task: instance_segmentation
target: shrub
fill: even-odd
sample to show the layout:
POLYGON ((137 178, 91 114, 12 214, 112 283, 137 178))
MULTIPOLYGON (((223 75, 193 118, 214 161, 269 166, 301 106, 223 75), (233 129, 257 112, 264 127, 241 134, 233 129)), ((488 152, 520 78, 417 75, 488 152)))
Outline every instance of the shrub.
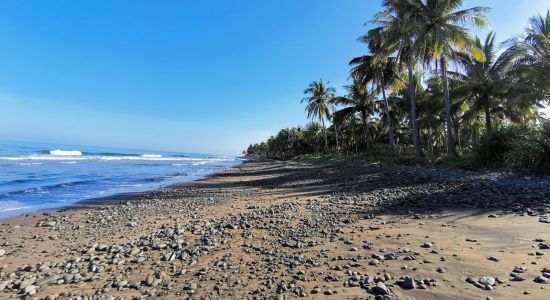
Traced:
POLYGON ((511 142, 518 135, 519 127, 512 126, 486 133, 482 135, 479 142, 474 148, 474 162, 480 166, 494 168, 500 168, 504 167, 504 156, 512 149, 511 142))
POLYGON ((511 150, 505 155, 506 168, 534 173, 546 173, 550 172, 550 123, 546 123, 539 128, 530 128, 526 129, 524 134, 511 141, 511 150))
POLYGON ((479 166, 493 168, 498 168, 533 173, 550 173, 550 123, 547 122, 540 126, 508 126, 483 135, 474 149, 474 163, 479 166))

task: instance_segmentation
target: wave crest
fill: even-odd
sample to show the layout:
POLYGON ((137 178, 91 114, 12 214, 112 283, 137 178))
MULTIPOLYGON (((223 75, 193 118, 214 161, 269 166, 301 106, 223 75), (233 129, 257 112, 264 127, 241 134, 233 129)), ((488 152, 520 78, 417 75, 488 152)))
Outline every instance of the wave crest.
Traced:
POLYGON ((142 155, 141 156, 141 157, 146 158, 162 158, 162 155, 156 154, 144 154, 142 155))
POLYGON ((82 152, 81 152, 77 150, 52 150, 48 152, 50 155, 59 156, 82 156, 82 152))

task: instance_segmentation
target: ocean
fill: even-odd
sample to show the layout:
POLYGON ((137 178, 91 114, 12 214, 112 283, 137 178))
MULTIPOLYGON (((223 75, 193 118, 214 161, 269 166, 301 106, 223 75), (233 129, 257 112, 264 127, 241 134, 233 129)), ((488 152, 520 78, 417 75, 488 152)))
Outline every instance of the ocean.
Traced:
POLYGON ((230 156, 208 155, 170 152, 68 145, 0 140, 0 218, 4 218, 39 211, 64 207, 85 200, 110 196, 121 193, 149 191, 175 183, 201 179, 218 170, 222 170, 239 164, 243 160, 230 156))

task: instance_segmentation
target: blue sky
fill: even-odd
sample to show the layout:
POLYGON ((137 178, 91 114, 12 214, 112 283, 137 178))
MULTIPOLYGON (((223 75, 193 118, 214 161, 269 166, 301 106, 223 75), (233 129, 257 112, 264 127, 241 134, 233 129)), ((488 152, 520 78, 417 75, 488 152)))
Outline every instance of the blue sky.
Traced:
MULTIPOLYGON (((365 48, 355 39, 367 30, 363 25, 380 7, 381 1, 369 0, 293 0, 263 1, 252 0, 232 1, 72 1, 68 0, 46 1, 0 1, 0 137, 4 138, 61 143, 206 153, 238 154, 250 143, 261 141, 282 127, 304 124, 307 120, 301 103, 302 91, 310 81, 322 78, 331 81, 340 92, 348 77, 347 62, 353 57, 365 53, 365 48)), ((529 16, 546 10, 550 5, 541 0, 466 0, 464 6, 492 6, 489 29, 494 29, 500 41, 521 33, 529 16)))

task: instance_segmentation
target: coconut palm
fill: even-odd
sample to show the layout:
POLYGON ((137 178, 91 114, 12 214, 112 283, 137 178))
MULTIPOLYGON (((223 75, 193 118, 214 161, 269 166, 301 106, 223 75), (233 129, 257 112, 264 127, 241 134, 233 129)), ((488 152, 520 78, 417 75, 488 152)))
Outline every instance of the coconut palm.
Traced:
POLYGON ((435 61, 439 63, 441 73, 444 95, 447 144, 447 153, 452 156, 457 155, 453 133, 451 102, 449 93, 448 74, 447 69, 449 60, 453 60, 457 50, 470 50, 474 58, 479 61, 484 61, 483 52, 475 46, 469 34, 469 29, 464 26, 472 24, 481 27, 485 25, 485 14, 489 8, 481 7, 476 7, 460 10, 463 0, 402 0, 410 3, 410 16, 407 21, 414 29, 415 40, 413 46, 425 63, 435 61))
POLYGON ((464 68, 464 73, 454 72, 449 72, 451 80, 456 82, 457 88, 453 90, 454 94, 468 98, 470 103, 470 110, 467 116, 472 117, 476 115, 480 112, 484 112, 486 131, 492 131, 492 114, 502 109, 501 101, 506 95, 509 85, 509 81, 506 75, 509 65, 507 57, 504 55, 497 57, 494 42, 495 35, 492 32, 487 35, 483 43, 478 36, 474 41, 474 45, 484 53, 485 61, 481 62, 477 60, 468 52, 462 52, 457 54, 457 62, 464 68))
POLYGON ((335 113, 337 110, 336 105, 335 107, 334 103, 331 103, 330 107, 331 119, 333 126, 335 136, 336 152, 338 155, 340 152, 339 137, 338 128, 338 124, 335 119, 335 113))
POLYGON ((369 132, 369 124, 370 118, 376 111, 377 104, 376 101, 376 91, 370 91, 366 85, 362 81, 357 78, 354 78, 353 84, 345 87, 348 92, 348 95, 333 98, 331 102, 336 105, 343 105, 345 107, 335 112, 335 121, 338 123, 344 119, 359 113, 362 121, 362 140, 366 148, 368 146, 369 132))
POLYGON ((384 56, 379 44, 374 41, 375 40, 367 35, 362 37, 361 40, 369 45, 370 52, 374 55, 366 55, 352 59, 349 64, 353 67, 351 71, 352 75, 360 79, 365 83, 372 81, 382 93, 383 99, 385 106, 386 120, 388 128, 388 132, 391 152, 395 154, 395 143, 394 130, 390 110, 390 106, 386 94, 386 87, 396 79, 395 72, 397 67, 395 58, 386 56, 384 56))
POLYGON ((323 132, 325 143, 325 150, 329 149, 328 148, 328 141, 326 131, 325 123, 325 119, 329 119, 330 117, 329 103, 336 93, 335 89, 329 86, 330 82, 325 82, 321 79, 320 81, 315 81, 311 82, 306 90, 305 88, 304 94, 309 95, 309 96, 303 98, 300 102, 307 102, 306 110, 308 114, 308 118, 317 117, 322 125, 323 132))
POLYGON ((417 107, 415 93, 414 71, 418 63, 418 55, 413 46, 415 39, 415 24, 409 21, 413 10, 412 0, 384 0, 383 5, 383 10, 375 15, 374 19, 371 22, 375 27, 371 29, 364 38, 379 46, 379 50, 374 57, 375 60, 383 60, 393 53, 396 53, 397 64, 407 70, 409 80, 408 85, 410 97, 411 123, 416 156, 419 157, 423 156, 419 136, 417 118, 417 107))
POLYGON ((504 55, 511 61, 513 66, 512 71, 518 80, 514 84, 514 89, 517 96, 529 98, 537 100, 546 100, 550 99, 550 9, 545 14, 530 18, 528 27, 523 37, 517 38, 509 41, 510 47, 505 51, 504 55))
MULTIPOLYGON (((400 124, 406 124, 408 118, 409 123, 412 122, 411 111, 407 115, 406 103, 411 103, 411 94, 420 101, 415 101, 419 113, 414 116, 420 121, 419 125, 425 122, 424 117, 428 112, 427 110, 422 111, 422 102, 425 97, 427 92, 424 86, 421 84, 422 80, 422 74, 418 71, 413 73, 412 78, 409 78, 408 72, 399 76, 405 81, 411 82, 415 89, 412 94, 408 86, 398 85, 394 88, 392 88, 392 92, 388 98, 388 99, 396 110, 395 114, 397 118, 395 123, 400 124)), ((418 126, 418 136, 420 140, 421 126, 418 126)), ((438 115, 432 114, 433 119, 429 120, 432 121, 436 119, 438 115)), ((432 112, 431 106, 429 112, 432 112)), ((398 124, 396 129, 400 127, 398 124)), ((423 151, 421 155, 424 155, 423 151)))

